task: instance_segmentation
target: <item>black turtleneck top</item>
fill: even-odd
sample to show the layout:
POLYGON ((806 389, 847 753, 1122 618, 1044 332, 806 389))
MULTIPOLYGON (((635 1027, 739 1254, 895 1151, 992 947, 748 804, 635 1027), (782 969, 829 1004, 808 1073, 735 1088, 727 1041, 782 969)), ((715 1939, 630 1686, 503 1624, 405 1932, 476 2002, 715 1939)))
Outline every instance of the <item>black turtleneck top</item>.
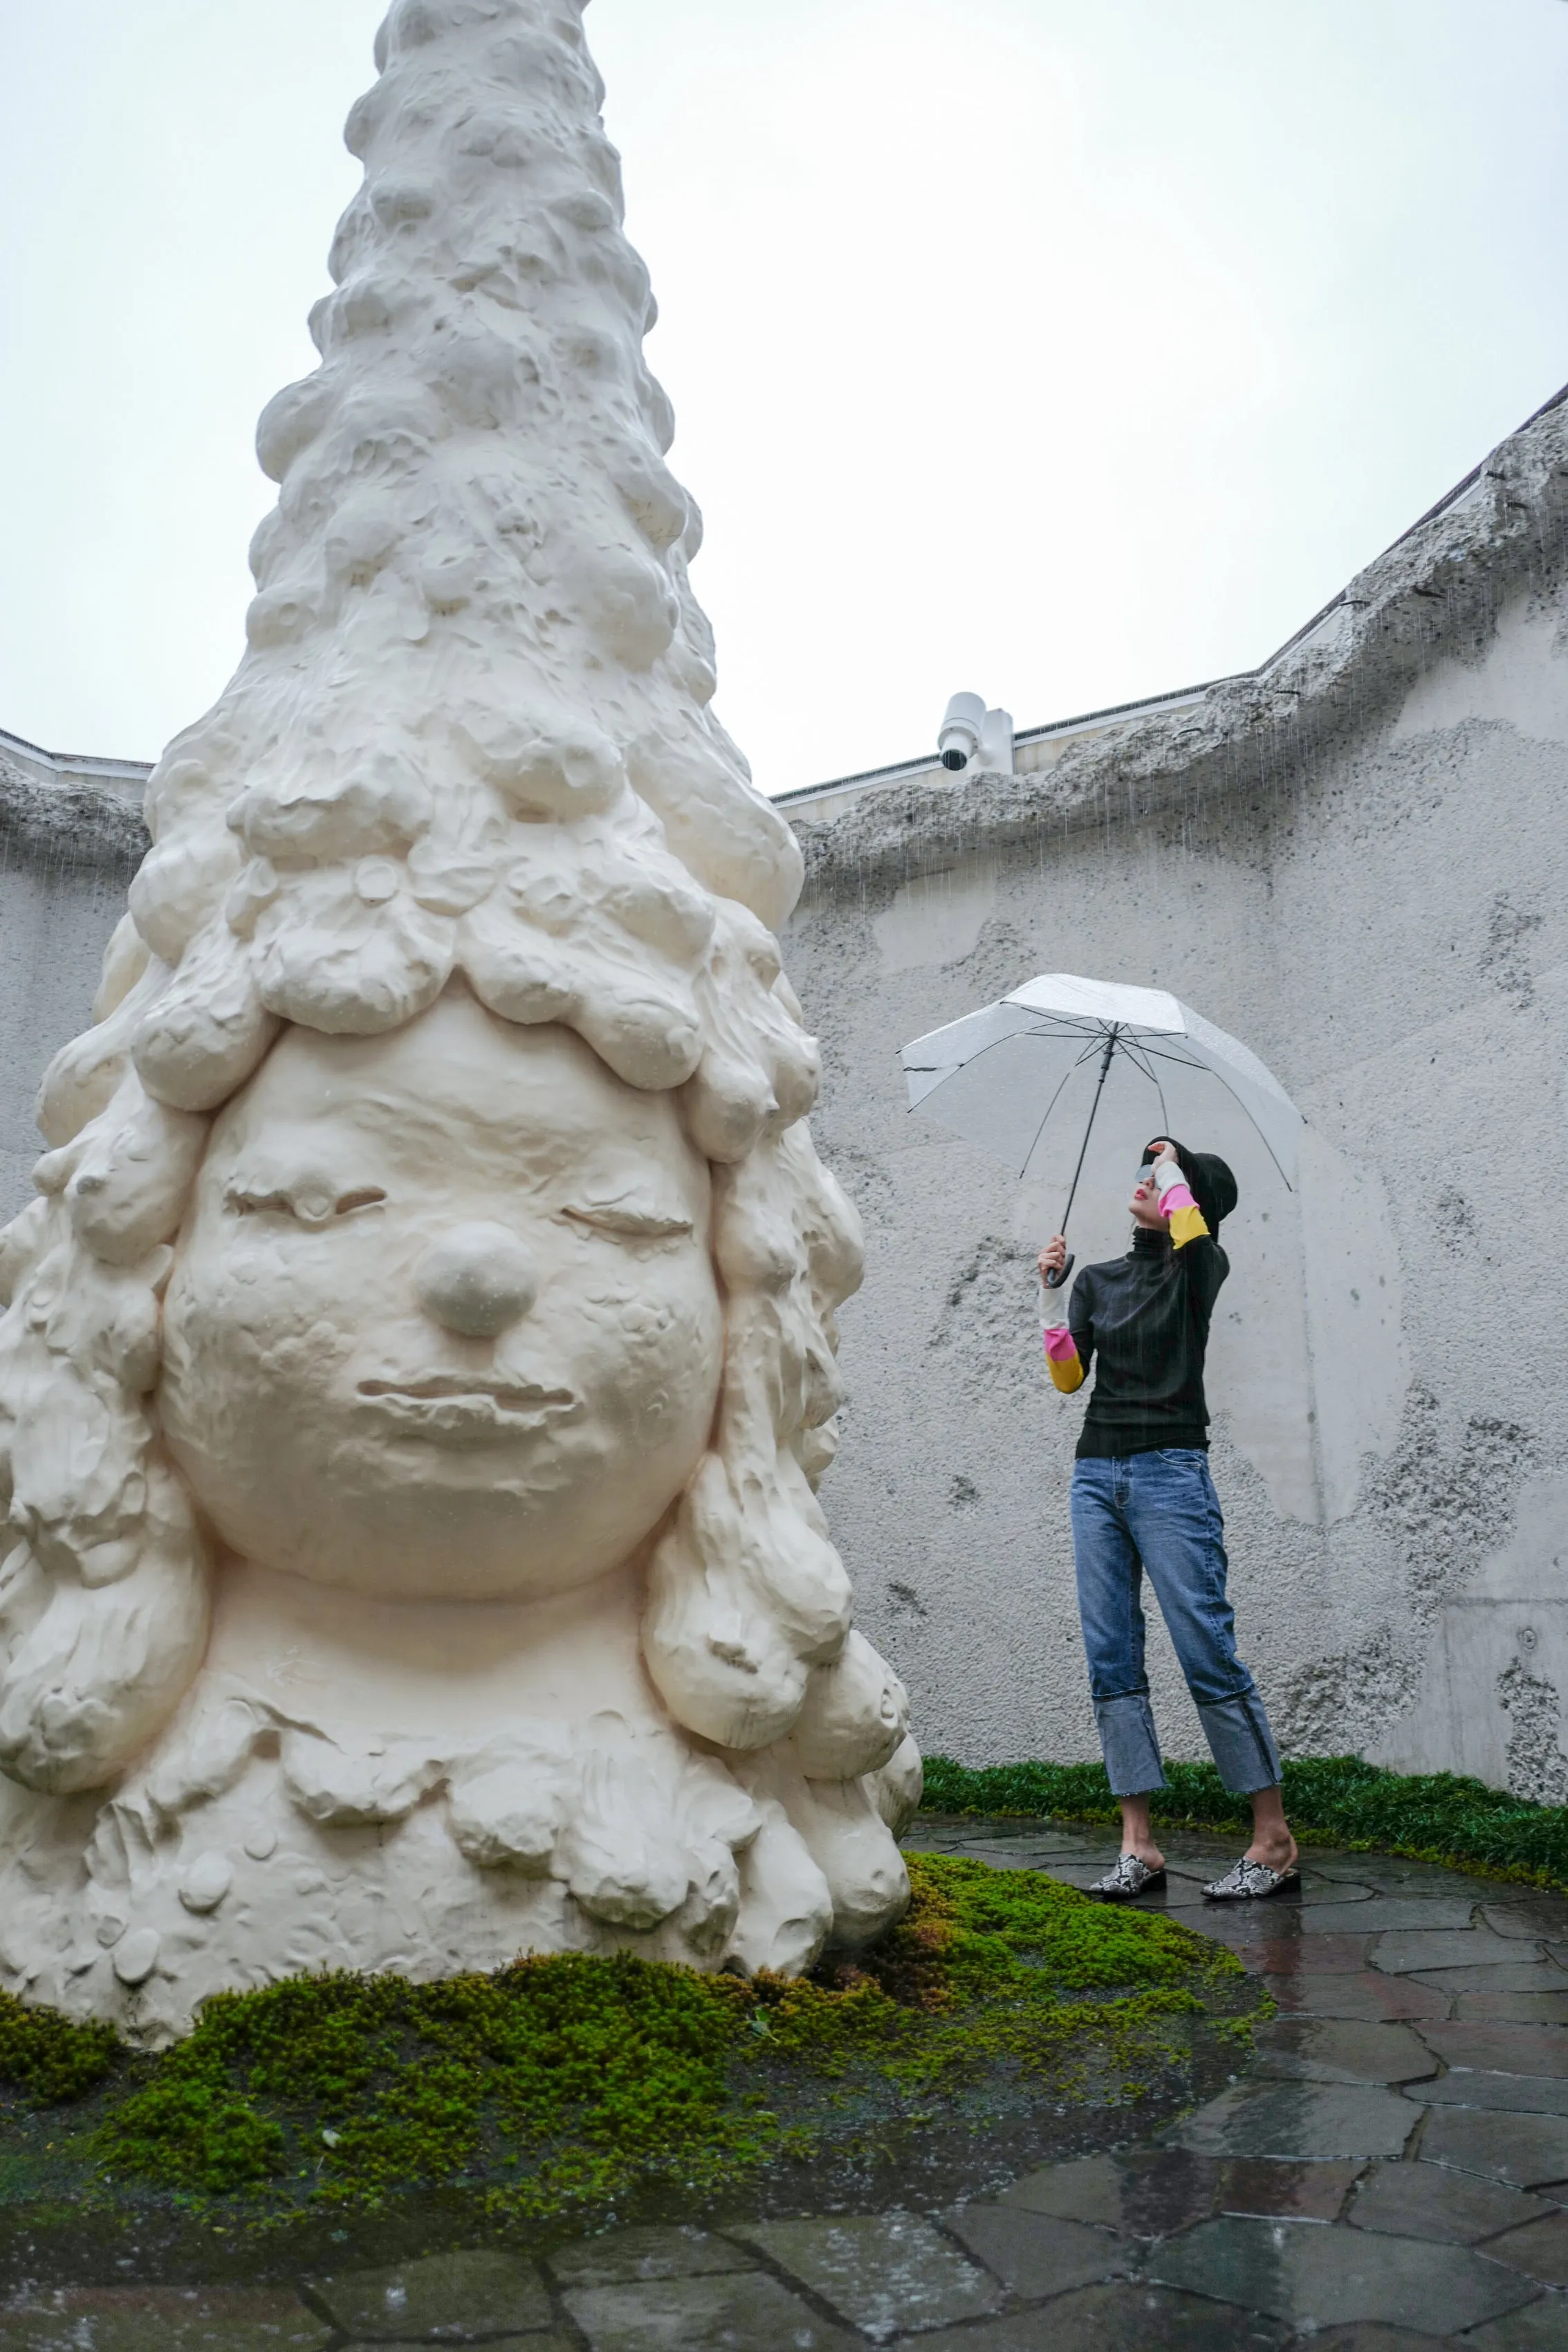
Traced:
POLYGON ((1226 1253, 1206 1230, 1176 1248, 1169 1235, 1139 1227, 1127 1256, 1082 1268, 1077 1276, 1069 1307, 1068 1326, 1084 1370, 1095 1360, 1094 1385, 1076 1451, 1080 1458, 1105 1458, 1162 1448, 1207 1448, 1208 1415, 1202 1384, 1207 1344, 1213 1306, 1229 1269, 1226 1253))

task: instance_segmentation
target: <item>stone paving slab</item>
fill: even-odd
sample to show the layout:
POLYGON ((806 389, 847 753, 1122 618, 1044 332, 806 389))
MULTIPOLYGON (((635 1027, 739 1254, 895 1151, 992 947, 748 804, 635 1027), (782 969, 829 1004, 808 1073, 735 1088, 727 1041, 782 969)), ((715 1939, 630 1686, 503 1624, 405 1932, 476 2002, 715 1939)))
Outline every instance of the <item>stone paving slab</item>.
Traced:
POLYGON ((341 2341, 340 2335, 308 2312, 292 2294, 203 2294, 200 2310, 180 2309, 172 2294, 141 2289, 80 2293, 57 2299, 62 2307, 55 2311, 0 2315, 0 2352, 321 2352, 341 2341))
POLYGON ((1555 2294, 1465 2336, 1461 2341, 1474 2352, 1568 2352, 1568 2303, 1555 2294))
POLYGON ((1015 2295, 1028 2302, 1121 2275, 1130 2267, 1134 2252, 1105 2230, 1040 2213, 1017 2204, 976 2204, 956 2209, 943 2217, 946 2228, 1015 2295))
POLYGON ((333 2341, 333 2331, 288 2288, 250 2287, 235 2289, 141 2286, 72 2289, 16 2297, 9 2307, 0 2306, 0 2347, 6 2352, 34 2347, 88 2347, 94 2352, 227 2352, 231 2343, 240 2352, 313 2352, 333 2341))
POLYGON ((929 2221, 905 2212, 841 2219, 767 2223, 736 2232, 877 2343, 885 2341, 902 2330, 926 2329, 996 2311, 1003 2297, 998 2283, 956 2251, 929 2221))
POLYGON ((1385 2084, 1416 2081, 1437 2074, 1438 2059, 1406 2024, 1282 2017, 1258 2029, 1254 2075, 1328 2083, 1385 2084))
POLYGON ((1568 1905, 1563 1899, 1547 1896, 1532 1897, 1500 1890, 1482 1906, 1482 1917, 1496 1933, 1535 1941, 1550 1938, 1562 1938, 1568 1930, 1568 1905))
MULTIPOLYGON (((1364 2167, 1358 2160, 1303 2162, 1266 2158, 1219 2159, 1177 2147, 1135 2150, 1044 2168, 1017 2181, 998 2203, 1112 2229, 1136 2240, 1173 2235, 1216 2212, 1333 2221, 1364 2167)), ((1532 2202, 1512 2217, 1526 2218, 1537 2209, 1532 2202)))
POLYGON ((1162 2284, 1211 2295, 1307 2328, 1376 2320, 1438 2336, 1478 2326, 1535 2298, 1537 2288, 1508 2266, 1461 2247, 1295 2224, 1227 2219, 1202 2224, 1183 2237, 1156 2247, 1149 2261, 1149 2274, 1162 2284))
POLYGON ((1034 2312, 916 2339, 921 2352, 1131 2352, 1134 2347, 1145 2352, 1281 2352, 1292 2333, 1287 2325, 1208 2299, 1149 2285, 1095 2286, 1069 2294, 1034 2312))
MULTIPOLYGON (((1546 1993, 1568 1991, 1568 1974, 1549 1961, 1522 1958, 1515 1962, 1477 1967, 1466 1965, 1422 1972, 1416 1979, 1451 1993, 1546 1993)), ((1515 1945, 1514 1950, 1527 1953, 1530 1948, 1515 1945)))
POLYGON ((1469 2343, 1472 2337, 1439 2339, 1429 2335, 1376 2323, 1364 2323, 1312 2336, 1310 2352, 1419 2352, 1419 2347, 1431 2347, 1442 2341, 1469 2343))
POLYGON ((539 2273, 532 2263, 504 2252, 482 2251, 437 2256, 405 2265, 308 2281, 305 2292, 318 2310, 350 2336, 367 2342, 420 2342, 463 2345, 507 2333, 520 2334, 551 2326, 556 2316, 539 2273))
POLYGON ((1417 2028, 1421 2040, 1449 2067, 1480 2068, 1556 2078, 1568 2077, 1568 2031, 1552 2024, 1471 2021, 1461 2021, 1424 2023, 1417 2028))
POLYGON ((827 2320, 774 2278, 758 2272, 611 2285, 569 2290, 563 2299, 591 2352, 842 2352, 863 2351, 864 2339, 827 2320))
POLYGON ((1365 2168, 1357 2160, 1301 2162, 1257 2158, 1233 2161, 1223 2165, 1214 2208, 1218 2213, 1252 2218, 1289 2219, 1330 2223, 1339 2219, 1351 2189, 1365 2168))
POLYGON ((1306 2159, 1391 2157, 1401 2155, 1416 2126, 1416 2116, 1407 2097, 1381 2088, 1320 2084, 1247 2082, 1233 2087, 1169 2131, 1169 2142, 1205 2155, 1306 2159))
POLYGON ((1477 2109, 1434 2107, 1421 2142, 1422 2159, 1503 2180, 1516 2187, 1531 2189, 1568 2180, 1568 2120, 1553 2116, 1488 2112, 1477 2109))
MULTIPOLYGON (((1281 1932, 1263 1940, 1264 1927, 1253 1913, 1221 1909, 1218 1914, 1207 1910, 1200 1916, 1179 1908, 1173 1914, 1183 1926, 1226 1948, 1239 1958, 1249 1972, 1263 1973, 1269 1965, 1260 1955, 1283 1950, 1294 1955, 1300 1937, 1308 1931, 1292 1929, 1288 1936, 1281 1932)), ((1357 1938, 1355 1965, 1365 1965, 1362 1957, 1368 1938, 1357 1938)), ((1298 1964, 1292 1957, 1276 1963, 1283 1972, 1292 1971, 1298 1964)), ((1270 1926, 1278 1923, 1278 1913, 1270 1926)))
POLYGON ((1084 2158, 1047 2168, 1019 2179, 999 2201, 1005 2206, 1020 2206, 1036 2212, 1112 2228, 1138 2239, 1172 2234, 1211 2214, 1225 2168, 1216 2159, 1174 2147, 1084 2158))
POLYGON ((1453 2016, 1460 2021, 1524 2022, 1568 2025, 1568 1987, 1561 1990, 1500 1991, 1465 1987, 1454 2002, 1453 2016))
POLYGON ((1367 2168, 1345 2217, 1353 2227, 1393 2235, 1464 2244, 1476 2242, 1548 2216, 1552 2210, 1544 2200, 1502 2184, 1430 2161, 1384 2163, 1367 2168))
POLYGON ((1369 1968, 1367 1953, 1370 1938, 1364 1936, 1320 1936, 1305 1931, 1289 1937, 1278 1933, 1264 1933, 1258 1922, 1249 1922, 1250 1932, 1244 1939, 1229 1946, 1251 1971, 1271 1977, 1334 1974, 1363 1974, 1369 1968))
POLYGON ((1450 1996, 1416 1980, 1364 1970, 1361 1972, 1294 1975, 1265 1975, 1265 1983, 1280 2009, 1284 2012, 1368 2021, 1443 2020, 1450 2008, 1450 1996))
POLYGON ((757 2256, 727 2238, 692 2228, 644 2227, 617 2230, 555 2251, 549 2258, 549 2266, 560 2286, 583 2286, 625 2283, 639 2280, 661 2280, 757 2268, 757 2256))
POLYGON ((1385 1972, 1425 1973, 1489 1967, 1513 1968, 1522 1965, 1542 1965, 1531 1958, 1528 1948, 1522 1953, 1518 1938, 1499 1936, 1485 1927, 1458 1927, 1448 1930, 1416 1927, 1381 1934, 1371 1953, 1371 1965, 1385 1972))
POLYGON ((1306 1907, 1304 1914, 1314 1933, 1383 1934, 1391 1932, 1472 1933, 1477 1906, 1469 1896, 1437 1895, 1417 1898, 1371 1892, 1366 1900, 1324 1903, 1306 1907))
POLYGON ((1515 2266, 1544 2284, 1556 2288, 1568 2287, 1568 2215, 1560 2210, 1532 2221, 1490 2242, 1487 2252, 1515 2266))
POLYGON ((1536 2114, 1568 2115, 1568 2082, 1560 2077, 1546 2077, 1479 2069, 1458 2069, 1437 2081, 1410 2088, 1409 2095, 1437 2104, 1536 2114))
POLYGON ((1281 1899, 1292 1901, 1304 1911, 1333 1901, 1343 1904, 1375 1897, 1386 1893, 1373 1879, 1326 1874, 1309 1862, 1301 1865, 1301 1887, 1295 1896, 1281 1899))
POLYGON ((1322 1876, 1343 1875, 1369 1883, 1385 1892, 1406 1894, 1469 1894, 1472 1900, 1483 1900, 1490 1895, 1508 1899, 1517 1891, 1506 1882, 1481 1880, 1442 1864, 1369 1853, 1336 1853, 1306 1849, 1312 1868, 1322 1876))

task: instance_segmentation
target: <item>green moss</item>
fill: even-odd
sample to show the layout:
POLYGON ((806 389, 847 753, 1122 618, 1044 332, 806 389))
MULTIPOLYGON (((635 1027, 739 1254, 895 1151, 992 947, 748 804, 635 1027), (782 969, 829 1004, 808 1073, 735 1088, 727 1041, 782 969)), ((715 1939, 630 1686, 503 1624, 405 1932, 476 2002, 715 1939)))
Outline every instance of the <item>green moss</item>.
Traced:
POLYGON ((53 2011, 26 2008, 10 1996, 0 1991, 0 2084, 18 2090, 33 2104, 44 2107, 77 2100, 100 2084, 112 2069, 120 2048, 112 2028, 99 2024, 74 2025, 53 2011))
MULTIPOLYGON (((1406 1855, 1485 1874, 1568 1891, 1568 1808, 1535 1804, 1451 1773, 1409 1776, 1385 1771, 1354 1757, 1291 1760, 1283 1766, 1284 1803, 1301 1842, 1406 1855)), ((940 1756, 926 1760, 925 1805, 933 1811, 1043 1816, 1113 1822, 1119 1816, 1103 1766, 1026 1762, 976 1770, 940 1756)), ((1168 1764, 1169 1788, 1153 1798, 1153 1818, 1167 1827, 1225 1832, 1249 1824, 1249 1806, 1226 1791, 1213 1765, 1168 1764)))
POLYGON ((209 2002, 189 2039, 155 2061, 118 2054, 101 2031, 41 2020, 54 2074, 37 2076, 34 2095, 65 2095, 109 2062, 120 2069, 87 2145, 115 2192, 141 2182, 201 2207, 239 2195, 249 2216, 328 2204, 373 2203, 417 2183, 480 2187, 500 2212, 546 2214, 661 2179, 705 2189, 737 2180, 781 2154, 809 2158, 830 2142, 891 2125, 981 2117, 988 2099, 1129 2098, 1186 2055, 1186 2021, 1237 2009, 1246 1995, 1235 1958, 1168 1918, 1107 1908, 1046 1877, 964 1860, 914 1856, 910 1914, 873 1952, 803 1980, 704 1975, 626 1957, 530 1958, 497 1973, 417 1987, 391 1977, 301 1979, 209 2002))

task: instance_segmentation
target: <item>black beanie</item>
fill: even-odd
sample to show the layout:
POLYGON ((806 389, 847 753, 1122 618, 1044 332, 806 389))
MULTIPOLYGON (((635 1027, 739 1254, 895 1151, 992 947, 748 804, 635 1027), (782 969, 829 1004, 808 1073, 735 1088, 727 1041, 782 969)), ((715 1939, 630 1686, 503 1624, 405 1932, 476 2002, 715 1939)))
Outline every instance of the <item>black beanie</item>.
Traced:
POLYGON ((1162 1138, 1145 1148, 1145 1160, 1154 1158, 1157 1141, 1171 1140, 1186 1181, 1210 1234, 1216 1234, 1223 1219, 1236 1209, 1239 1197, 1237 1182, 1228 1164, 1217 1155, 1188 1150, 1174 1138, 1162 1138))

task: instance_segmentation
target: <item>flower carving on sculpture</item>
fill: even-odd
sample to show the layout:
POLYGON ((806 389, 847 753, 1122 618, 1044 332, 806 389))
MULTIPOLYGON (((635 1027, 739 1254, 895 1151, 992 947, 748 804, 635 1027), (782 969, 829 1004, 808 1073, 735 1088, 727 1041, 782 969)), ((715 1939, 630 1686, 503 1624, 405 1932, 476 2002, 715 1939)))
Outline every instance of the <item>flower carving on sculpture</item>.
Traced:
POLYGON ((667 467, 669 406, 643 363, 648 280, 620 229, 620 180, 575 0, 396 0, 348 135, 368 174, 332 248, 337 289, 311 315, 322 367, 265 412, 257 445, 280 501, 256 538, 248 653, 218 705, 164 754, 147 792, 151 848, 108 954, 93 1028, 57 1055, 43 1087, 38 1198, 0 1239, 0 1491, 11 1536, 0 1579, 0 1964, 28 1995, 164 2037, 213 1990, 325 1964, 438 1973, 537 1949, 635 1948, 702 1965, 805 1967, 829 1937, 852 1947, 898 1914, 907 1885, 893 1837, 920 1785, 902 1686, 851 1622, 851 1590, 816 1498, 840 1400, 834 1311, 861 1278, 857 1219, 810 1141, 818 1066, 775 937, 800 884, 797 845, 711 714, 712 641, 686 577, 701 523, 667 467))

